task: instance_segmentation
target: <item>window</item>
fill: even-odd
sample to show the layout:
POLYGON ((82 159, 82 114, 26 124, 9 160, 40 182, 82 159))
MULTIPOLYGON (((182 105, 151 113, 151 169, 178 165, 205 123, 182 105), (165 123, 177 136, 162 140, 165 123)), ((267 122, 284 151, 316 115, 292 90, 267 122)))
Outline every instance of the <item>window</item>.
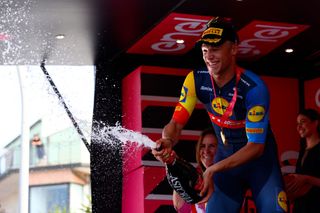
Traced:
POLYGON ((69 212, 69 184, 62 184, 60 185, 38 186, 30 187, 30 213, 55 213, 60 212, 62 213, 69 212))

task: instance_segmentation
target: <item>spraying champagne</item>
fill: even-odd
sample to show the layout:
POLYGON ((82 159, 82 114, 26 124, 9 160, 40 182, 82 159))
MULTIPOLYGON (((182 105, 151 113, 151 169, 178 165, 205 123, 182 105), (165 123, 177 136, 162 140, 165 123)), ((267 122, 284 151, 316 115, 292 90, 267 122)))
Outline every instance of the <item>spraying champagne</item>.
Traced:
MULTIPOLYGON (((188 162, 178 157, 174 151, 171 151, 169 159, 165 163, 167 180, 172 188, 174 190, 188 203, 196 203, 203 199, 200 195, 200 187, 202 183, 202 176, 200 172, 188 162)), ((142 145, 146 147, 160 151, 163 147, 157 147, 156 142, 152 141, 148 136, 117 126, 118 127, 109 128, 104 131, 110 136, 115 137, 119 140, 125 143, 129 141, 138 141, 142 145)))

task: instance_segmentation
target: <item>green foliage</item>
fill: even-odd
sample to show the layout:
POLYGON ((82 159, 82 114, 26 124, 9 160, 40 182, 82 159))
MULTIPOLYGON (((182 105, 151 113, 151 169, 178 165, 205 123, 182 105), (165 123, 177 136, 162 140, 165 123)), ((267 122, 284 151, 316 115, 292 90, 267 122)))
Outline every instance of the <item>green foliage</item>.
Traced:
POLYGON ((85 213, 92 213, 92 202, 91 197, 92 196, 88 195, 87 196, 88 203, 86 204, 81 204, 82 206, 81 211, 83 211, 85 213))
POLYGON ((57 205, 54 207, 53 206, 53 210, 50 210, 49 213, 67 213, 66 207, 62 207, 57 205))

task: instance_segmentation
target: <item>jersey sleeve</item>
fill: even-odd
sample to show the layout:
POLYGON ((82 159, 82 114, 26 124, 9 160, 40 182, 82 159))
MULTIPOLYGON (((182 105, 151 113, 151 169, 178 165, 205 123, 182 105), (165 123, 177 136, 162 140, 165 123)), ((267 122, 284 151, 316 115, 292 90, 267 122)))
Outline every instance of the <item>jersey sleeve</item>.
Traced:
POLYGON ((174 115, 173 113, 172 119, 178 123, 184 125, 186 124, 193 111, 197 101, 197 98, 195 89, 195 85, 194 76, 193 72, 190 72, 185 79, 185 80, 182 87, 179 101, 175 108, 174 115))
POLYGON ((266 86, 263 81, 259 79, 257 82, 257 86, 250 90, 247 95, 246 100, 246 107, 247 111, 246 120, 246 134, 249 142, 258 143, 264 144, 266 140, 269 123, 269 105, 270 99, 268 90, 266 86))

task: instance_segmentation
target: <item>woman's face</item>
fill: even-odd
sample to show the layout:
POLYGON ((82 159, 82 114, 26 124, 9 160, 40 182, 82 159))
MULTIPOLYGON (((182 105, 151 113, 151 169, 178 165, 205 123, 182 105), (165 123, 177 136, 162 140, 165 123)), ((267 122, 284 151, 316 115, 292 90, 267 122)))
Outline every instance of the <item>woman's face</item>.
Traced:
POLYGON ((304 138, 309 137, 313 134, 317 132, 317 123, 316 121, 312 121, 307 117, 301 114, 299 114, 297 118, 297 130, 301 138, 304 138))
POLYGON ((206 134, 208 135, 205 135, 202 142, 200 146, 200 159, 202 163, 206 168, 213 164, 213 161, 214 157, 217 147, 216 148, 217 140, 215 136, 211 134, 206 134))

